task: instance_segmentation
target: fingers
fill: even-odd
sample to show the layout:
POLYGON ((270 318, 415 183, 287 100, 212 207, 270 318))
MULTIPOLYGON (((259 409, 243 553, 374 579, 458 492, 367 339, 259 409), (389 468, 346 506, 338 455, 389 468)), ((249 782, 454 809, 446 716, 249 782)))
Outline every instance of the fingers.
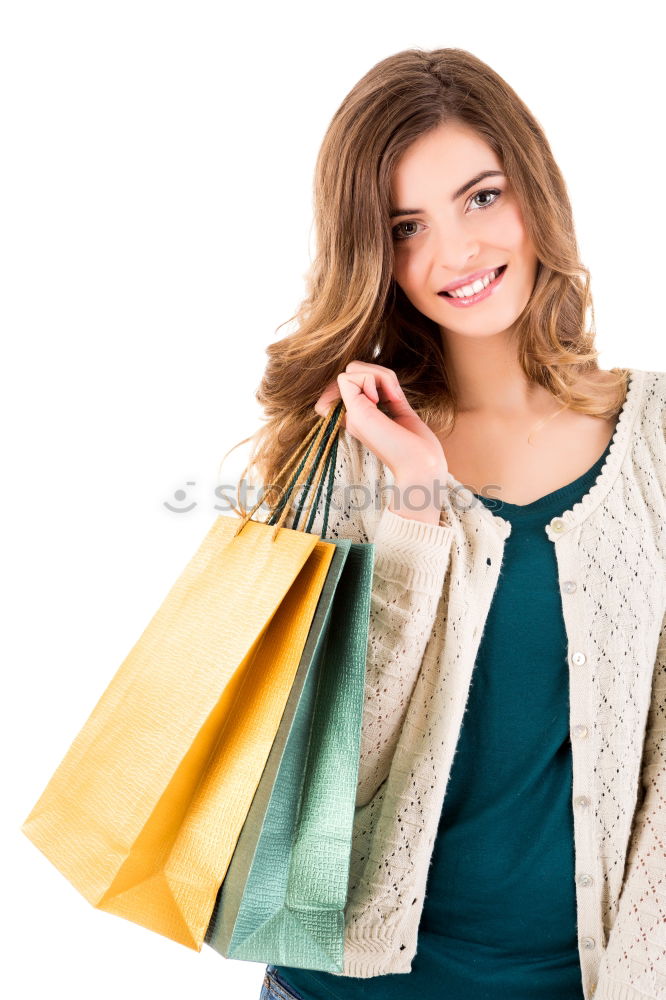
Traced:
MULTIPOLYGON (((328 385, 317 401, 314 408, 318 415, 324 417, 328 416, 331 405, 342 397, 336 380, 328 385)), ((341 419, 341 423, 344 427, 344 413, 341 419)))
POLYGON ((375 381, 375 380, 372 374, 362 375, 362 381, 361 385, 364 392, 372 398, 375 402, 379 402, 379 395, 375 381))
POLYGON ((368 374, 350 375, 345 372, 338 375, 337 380, 339 391, 344 403, 346 413, 353 415, 368 408, 375 410, 379 397, 373 376, 368 374))
MULTIPOLYGON (((409 408, 396 373, 389 368, 363 361, 350 361, 345 370, 341 374, 348 377, 348 385, 355 385, 359 387, 359 393, 352 393, 351 399, 362 393, 375 404, 380 402, 403 403, 409 408)), ((315 411, 322 417, 326 417, 332 404, 341 398, 347 404, 340 390, 340 375, 335 381, 329 383, 315 404, 315 411)))
POLYGON ((394 371, 384 366, 371 363, 356 361, 351 361, 346 368, 346 373, 350 374, 365 373, 374 377, 389 399, 405 398, 398 379, 394 371))
POLYGON ((352 400, 361 395, 365 395, 367 398, 376 403, 379 401, 379 394, 377 384, 374 375, 370 373, 352 374, 346 372, 340 374, 337 378, 337 383, 344 402, 347 407, 352 400))
POLYGON ((380 425, 385 419, 379 408, 380 403, 389 417, 408 429, 418 418, 409 404, 395 372, 389 368, 363 361, 350 361, 344 372, 340 373, 334 381, 329 383, 315 404, 315 412, 322 417, 327 417, 332 404, 342 399, 344 408, 339 424, 357 437, 367 434, 369 424, 375 427, 379 419, 380 425))

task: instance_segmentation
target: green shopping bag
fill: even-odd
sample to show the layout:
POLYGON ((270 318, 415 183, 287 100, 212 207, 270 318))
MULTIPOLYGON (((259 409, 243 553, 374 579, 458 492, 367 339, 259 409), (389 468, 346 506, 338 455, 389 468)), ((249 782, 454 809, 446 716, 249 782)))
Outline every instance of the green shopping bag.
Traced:
MULTIPOLYGON (((336 548, 281 723, 218 896, 204 942, 226 957, 333 972, 343 971, 344 912, 347 894, 358 771, 374 551, 374 545, 335 539, 336 548)), ((329 482, 326 502, 328 511, 336 448, 329 450, 329 482)))

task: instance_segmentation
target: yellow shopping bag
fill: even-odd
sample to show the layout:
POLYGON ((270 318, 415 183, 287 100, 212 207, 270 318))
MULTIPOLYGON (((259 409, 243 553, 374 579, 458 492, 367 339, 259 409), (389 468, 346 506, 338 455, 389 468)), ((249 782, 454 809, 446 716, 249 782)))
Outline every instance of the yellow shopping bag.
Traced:
MULTIPOLYGON (((336 546, 306 531, 282 528, 288 505, 274 526, 250 519, 259 504, 242 519, 220 515, 111 681, 22 826, 23 832, 90 903, 200 951, 218 891, 226 872, 277 731, 336 546)), ((300 485, 313 468, 311 457, 296 482, 300 485)), ((322 419, 314 442, 315 451, 326 426, 322 419)), ((317 468, 323 469, 332 437, 317 468)))

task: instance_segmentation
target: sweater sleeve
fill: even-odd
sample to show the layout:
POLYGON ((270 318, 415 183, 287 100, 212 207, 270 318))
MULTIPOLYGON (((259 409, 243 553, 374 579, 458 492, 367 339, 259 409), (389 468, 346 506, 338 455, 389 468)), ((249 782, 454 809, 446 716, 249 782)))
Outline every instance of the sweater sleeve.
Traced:
POLYGON ((660 634, 652 682, 650 707, 647 720, 640 779, 643 797, 635 813, 629 845, 622 889, 618 904, 618 911, 601 960, 595 996, 602 1000, 613 997, 655 1000, 666 996, 666 667, 666 616, 660 634))
MULTIPOLYGON (((356 805, 363 805, 370 801, 387 776, 434 621, 448 564, 453 534, 444 504, 439 524, 428 524, 389 510, 393 476, 380 460, 342 427, 339 432, 335 474, 325 539, 341 538, 374 545, 374 556, 360 757, 356 805)), ((323 490, 309 531, 322 536, 324 505, 323 490)), ((284 523, 293 527, 293 506, 284 523)), ((308 523, 309 515, 298 522, 299 530, 308 523)))

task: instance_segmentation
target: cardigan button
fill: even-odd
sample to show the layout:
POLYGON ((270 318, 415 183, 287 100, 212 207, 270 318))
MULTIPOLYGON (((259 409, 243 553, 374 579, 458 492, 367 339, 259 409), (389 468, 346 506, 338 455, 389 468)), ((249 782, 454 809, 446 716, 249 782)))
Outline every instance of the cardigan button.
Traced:
POLYGON ((582 937, 581 940, 581 944, 583 948, 589 950, 595 948, 595 940, 590 937, 582 937))
POLYGON ((551 520, 550 526, 553 532, 560 533, 564 531, 566 526, 564 521, 561 517, 556 517, 551 520))
POLYGON ((582 665, 586 662, 586 658, 585 654, 581 651, 575 651, 572 655, 571 659, 573 664, 578 665, 582 665))
POLYGON ((571 580, 568 580, 563 582, 562 586, 562 590, 566 593, 571 593, 575 592, 577 587, 576 582, 571 580))
POLYGON ((591 875, 587 874, 580 874, 577 880, 578 884, 584 887, 592 886, 593 882, 593 879, 591 875))
POLYGON ((585 738, 588 734, 588 730, 586 726, 582 725, 578 725, 573 728, 573 734, 578 738, 585 738))
POLYGON ((590 799, 586 796, 577 796, 574 800, 574 805, 584 808, 588 807, 590 804, 590 799))

